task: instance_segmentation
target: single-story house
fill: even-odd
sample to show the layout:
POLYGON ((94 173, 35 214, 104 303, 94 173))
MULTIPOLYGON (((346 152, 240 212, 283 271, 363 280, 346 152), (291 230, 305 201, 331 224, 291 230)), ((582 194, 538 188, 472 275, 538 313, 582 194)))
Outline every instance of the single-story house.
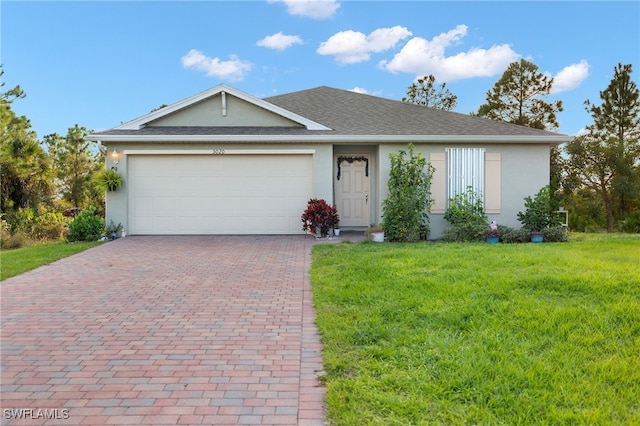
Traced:
POLYGON ((389 154, 413 145, 435 169, 432 183, 431 238, 438 238, 448 225, 444 218, 448 198, 470 186, 483 196, 488 220, 519 228, 516 214, 524 208, 524 197, 534 194, 549 182, 550 148, 571 139, 565 135, 323 86, 261 99, 226 85, 219 85, 210 89, 108 130, 91 134, 88 139, 100 142, 107 150, 106 168, 116 168, 124 177, 123 188, 107 194, 107 222, 121 223, 128 234, 303 234, 300 217, 309 199, 320 198, 337 206, 342 229, 363 229, 381 221, 390 165, 389 154))

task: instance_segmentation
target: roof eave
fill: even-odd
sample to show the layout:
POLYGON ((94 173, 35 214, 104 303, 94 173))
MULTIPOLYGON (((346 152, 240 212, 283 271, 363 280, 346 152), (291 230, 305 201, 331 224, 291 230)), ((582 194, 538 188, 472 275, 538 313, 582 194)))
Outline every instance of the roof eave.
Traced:
POLYGON ((568 142, 574 137, 563 135, 540 136, 520 135, 391 135, 350 135, 338 134, 306 135, 142 135, 133 133, 116 135, 102 134, 92 134, 88 136, 88 140, 106 142, 195 142, 199 143, 214 142, 297 142, 301 143, 308 142, 389 143, 436 143, 440 142, 457 143, 511 143, 550 144, 557 145, 568 142))

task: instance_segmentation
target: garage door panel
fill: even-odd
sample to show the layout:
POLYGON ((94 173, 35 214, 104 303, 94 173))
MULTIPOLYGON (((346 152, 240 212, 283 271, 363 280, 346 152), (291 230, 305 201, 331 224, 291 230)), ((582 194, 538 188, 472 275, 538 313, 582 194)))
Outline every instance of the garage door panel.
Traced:
POLYGON ((246 155, 212 156, 130 155, 129 160, 129 233, 136 234, 302 234, 300 217, 312 193, 312 155, 246 155))

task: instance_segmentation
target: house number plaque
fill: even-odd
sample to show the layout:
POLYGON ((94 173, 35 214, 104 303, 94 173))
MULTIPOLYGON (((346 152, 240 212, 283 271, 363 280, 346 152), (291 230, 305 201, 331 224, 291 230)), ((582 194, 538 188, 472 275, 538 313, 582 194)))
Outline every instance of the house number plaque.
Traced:
POLYGON ((213 149, 213 154, 216 155, 221 155, 225 154, 225 149, 213 149))

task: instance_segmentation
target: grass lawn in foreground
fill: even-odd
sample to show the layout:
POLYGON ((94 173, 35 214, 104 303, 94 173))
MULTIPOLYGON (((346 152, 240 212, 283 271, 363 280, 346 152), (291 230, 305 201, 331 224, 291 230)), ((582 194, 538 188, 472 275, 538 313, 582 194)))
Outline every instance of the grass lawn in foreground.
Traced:
POLYGON ((0 281, 28 271, 63 258, 77 253, 98 245, 103 242, 91 242, 67 243, 63 241, 58 242, 39 244, 12 250, 2 250, 0 253, 0 281))
POLYGON ((322 338, 329 422, 336 425, 406 425, 443 424, 524 425, 533 424, 614 425, 640 424, 640 235, 608 235, 599 237, 583 236, 568 243, 500 245, 482 243, 358 244, 322 245, 314 246, 311 278, 319 330, 322 338))

